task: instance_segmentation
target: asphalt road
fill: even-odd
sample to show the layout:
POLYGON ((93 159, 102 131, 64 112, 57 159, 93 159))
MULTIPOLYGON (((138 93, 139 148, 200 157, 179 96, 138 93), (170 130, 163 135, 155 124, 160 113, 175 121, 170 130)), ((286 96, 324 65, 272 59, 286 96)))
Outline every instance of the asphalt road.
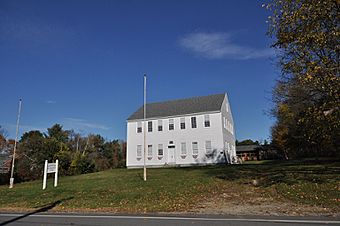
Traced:
POLYGON ((86 226, 101 226, 108 225, 131 226, 170 226, 175 225, 206 226, 204 225, 213 226, 271 226, 283 226, 336 225, 340 225, 340 219, 330 218, 313 218, 291 217, 244 217, 226 217, 213 215, 207 216, 163 216, 157 215, 153 216, 149 215, 141 216, 143 215, 96 215, 74 214, 33 214, 27 213, 20 214, 0 213, 0 225, 35 226, 39 225, 43 226, 61 226, 65 225, 86 226))

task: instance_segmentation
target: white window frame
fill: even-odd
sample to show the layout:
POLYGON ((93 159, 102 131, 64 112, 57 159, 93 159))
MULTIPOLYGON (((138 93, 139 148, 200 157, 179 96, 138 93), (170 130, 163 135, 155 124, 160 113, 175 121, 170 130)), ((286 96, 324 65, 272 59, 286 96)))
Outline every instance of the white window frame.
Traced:
POLYGON ((186 156, 187 154, 186 142, 181 142, 181 156, 186 156))
POLYGON ((205 142, 205 146, 206 154, 212 154, 212 144, 211 140, 206 140, 205 142))
POLYGON ((136 132, 138 133, 142 133, 143 129, 142 128, 142 122, 137 122, 137 128, 136 132), (139 130, 140 128, 140 132, 139 130))
POLYGON ((175 126, 174 128, 174 119, 169 119, 169 129, 168 127, 169 131, 171 131, 169 130, 174 130, 175 126), (170 124, 171 126, 172 124, 172 129, 171 128, 170 124))
POLYGON ((153 130, 153 121, 148 121, 148 125, 147 123, 148 128, 148 132, 152 132, 153 130), (151 125, 151 126, 150 127, 150 125, 151 125))
POLYGON ((197 118, 198 117, 195 116, 191 117, 191 128, 197 128, 197 118))
POLYGON ((157 153, 159 157, 163 157, 164 155, 164 153, 163 144, 158 144, 158 152, 157 153), (161 155, 160 153, 161 150, 161 155))
POLYGON ((198 143, 199 142, 196 141, 192 142, 192 154, 195 156, 199 155, 198 154, 198 143))
POLYGON ((142 145, 137 145, 136 156, 138 158, 142 158, 142 145))
POLYGON ((151 143, 149 146, 148 144, 148 150, 147 148, 148 152, 147 155, 148 153, 148 158, 152 158, 153 152, 152 148, 153 149, 152 145, 153 146, 151 143))
POLYGON ((158 120, 158 126, 157 130, 159 131, 163 131, 163 121, 162 120, 158 120))
POLYGON ((185 122, 185 118, 180 118, 180 129, 185 129, 186 127, 185 122), (184 128, 182 128, 182 125, 184 125, 184 128))
POLYGON ((210 116, 208 115, 204 115, 204 127, 206 127, 206 128, 211 126, 210 121, 210 116))

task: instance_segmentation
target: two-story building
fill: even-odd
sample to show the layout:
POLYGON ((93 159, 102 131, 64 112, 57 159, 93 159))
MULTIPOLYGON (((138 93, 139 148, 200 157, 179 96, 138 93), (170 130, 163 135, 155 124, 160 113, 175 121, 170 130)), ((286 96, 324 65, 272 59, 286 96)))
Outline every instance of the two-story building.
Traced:
POLYGON ((148 103, 146 106, 146 119, 144 122, 144 111, 142 106, 127 119, 127 159, 126 163, 128 168, 134 168, 143 167, 144 163, 144 147, 145 147, 146 159, 145 164, 149 167, 176 166, 181 166, 211 164, 230 162, 236 155, 234 125, 230 105, 226 94, 216 94, 207 96, 197 97, 154 103, 148 103), (144 144, 144 132, 145 134, 145 146, 144 144))

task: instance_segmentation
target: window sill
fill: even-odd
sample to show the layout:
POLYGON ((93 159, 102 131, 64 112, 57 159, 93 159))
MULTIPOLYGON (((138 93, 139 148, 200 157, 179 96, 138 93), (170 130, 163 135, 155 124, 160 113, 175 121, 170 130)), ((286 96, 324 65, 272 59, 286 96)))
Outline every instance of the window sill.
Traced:
POLYGON ((192 155, 194 159, 195 157, 195 160, 198 156, 198 154, 193 154, 194 155, 192 155))
POLYGON ((141 157, 137 157, 137 159, 139 162, 142 158, 141 157))
POLYGON ((148 157, 148 160, 151 160, 152 158, 153 157, 148 157))
POLYGON ((184 159, 186 158, 186 155, 181 155, 181 158, 184 159))
POLYGON ((163 157, 164 156, 158 156, 158 160, 161 160, 163 157))

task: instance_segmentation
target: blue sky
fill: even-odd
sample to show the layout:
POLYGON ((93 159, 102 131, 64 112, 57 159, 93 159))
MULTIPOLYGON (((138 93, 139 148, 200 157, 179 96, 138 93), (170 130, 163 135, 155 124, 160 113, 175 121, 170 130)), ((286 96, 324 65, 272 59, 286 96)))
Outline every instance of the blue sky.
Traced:
POLYGON ((79 0, 63 1, 1 0, 0 5, 0 125, 7 130, 10 138, 15 137, 15 125, 19 98, 23 98, 23 103, 20 133, 35 129, 44 130, 56 123, 62 124, 65 129, 72 129, 85 135, 89 133, 98 133, 108 139, 126 139, 126 120, 143 102, 143 74, 148 73, 148 101, 151 102, 228 92, 234 119, 237 139, 265 139, 269 137, 270 127, 274 121, 265 113, 270 107, 270 92, 278 75, 274 52, 269 48, 271 41, 266 35, 268 12, 261 7, 261 2, 251 0, 209 1, 103 1, 89 1, 79 0))

